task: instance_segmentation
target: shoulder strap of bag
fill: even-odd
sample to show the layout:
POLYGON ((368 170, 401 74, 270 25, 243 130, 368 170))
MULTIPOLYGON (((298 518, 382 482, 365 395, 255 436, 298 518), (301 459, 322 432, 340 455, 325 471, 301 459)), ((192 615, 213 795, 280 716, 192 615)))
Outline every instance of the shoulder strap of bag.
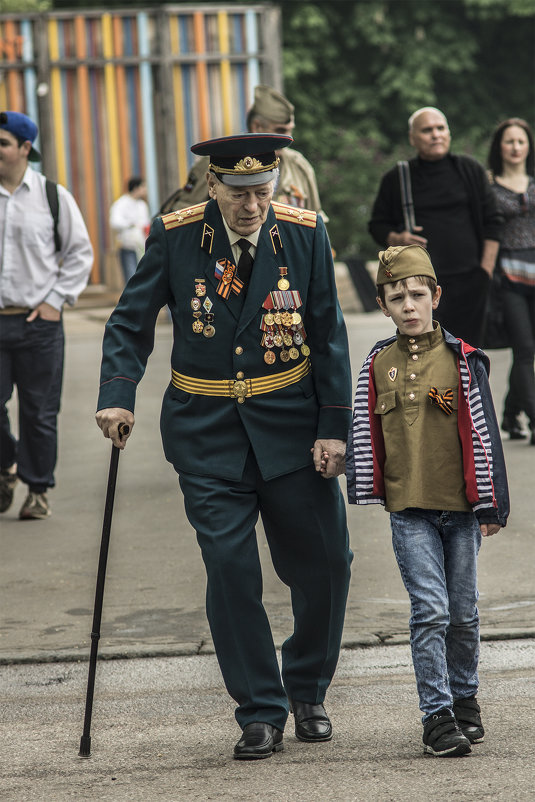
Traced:
POLYGON ((415 220, 409 164, 408 161, 398 161, 397 164, 399 175, 401 194, 401 198, 405 229, 412 233, 416 224, 415 220))
POLYGON ((47 198, 53 220, 55 249, 58 253, 61 249, 61 239, 58 228, 59 216, 59 202, 57 184, 49 179, 47 177, 45 186, 47 198))

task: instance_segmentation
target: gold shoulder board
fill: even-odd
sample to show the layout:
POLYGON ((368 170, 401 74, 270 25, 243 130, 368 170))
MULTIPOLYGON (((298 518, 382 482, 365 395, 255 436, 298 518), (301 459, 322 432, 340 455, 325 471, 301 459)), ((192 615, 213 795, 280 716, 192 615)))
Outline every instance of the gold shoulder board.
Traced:
POLYGON ((170 230, 180 226, 186 225, 190 223, 197 222, 203 218, 207 201, 195 205, 171 212, 162 216, 162 221, 166 230, 170 230))
POLYGON ((272 201, 272 205, 276 218, 281 221, 290 222, 312 228, 316 228, 317 213, 310 210, 302 209, 285 204, 276 201, 272 201))

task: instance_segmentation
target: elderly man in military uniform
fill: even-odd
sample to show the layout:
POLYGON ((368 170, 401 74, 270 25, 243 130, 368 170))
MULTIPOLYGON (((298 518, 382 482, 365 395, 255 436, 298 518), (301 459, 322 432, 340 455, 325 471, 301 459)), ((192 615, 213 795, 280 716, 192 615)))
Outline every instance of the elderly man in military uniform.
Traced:
MULTIPOLYGON (((301 153, 292 147, 276 151, 280 160, 278 181, 274 193, 274 199, 298 208, 306 208, 321 214, 325 223, 329 221, 321 206, 315 173, 311 164, 301 153)), ((291 136, 295 125, 294 106, 280 93, 267 85, 257 85, 254 92, 254 102, 247 115, 247 127, 249 132, 259 133, 263 132, 291 136)), ((204 157, 195 162, 188 176, 186 184, 173 193, 162 205, 160 212, 162 214, 207 200, 208 196, 205 176, 208 169, 208 158, 204 157)))
POLYGON ((345 441, 350 421, 351 387, 347 337, 336 293, 331 250, 322 219, 315 213, 272 201, 279 163, 276 153, 291 143, 291 136, 247 134, 197 144, 192 151, 209 157, 209 201, 155 219, 148 239, 146 252, 106 326, 97 421, 105 436, 122 449, 118 428, 121 421, 133 427, 136 389, 153 346, 156 318, 162 306, 169 305, 175 335, 171 358, 171 379, 163 400, 161 430, 165 454, 179 475, 188 518, 195 530, 207 571, 207 612, 217 656, 227 689, 237 704, 235 716, 244 733, 233 750, 237 759, 265 758, 283 749, 283 732, 290 709, 293 713, 297 739, 313 743, 330 740, 333 730, 323 704, 339 655, 351 563, 344 503, 335 474, 345 457, 345 441), (262 581, 255 527, 260 514, 275 570, 290 589, 295 628, 282 647, 282 673, 279 669, 270 627, 262 601, 262 581))

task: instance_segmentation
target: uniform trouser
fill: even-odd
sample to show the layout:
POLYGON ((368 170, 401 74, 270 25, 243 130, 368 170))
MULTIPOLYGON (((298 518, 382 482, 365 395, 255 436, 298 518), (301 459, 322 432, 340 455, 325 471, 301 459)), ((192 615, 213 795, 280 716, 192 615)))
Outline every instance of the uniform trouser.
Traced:
POLYGON ((216 652, 227 690, 237 703, 236 718, 242 728, 252 722, 264 722, 283 730, 288 716, 288 698, 311 703, 321 703, 333 676, 339 655, 352 557, 349 547, 345 508, 338 481, 322 479, 312 466, 269 481, 264 481, 251 452, 247 461, 241 481, 235 482, 181 473, 180 479, 188 519, 196 530, 207 572, 207 614, 216 652), (274 567, 281 580, 290 587, 295 630, 282 646, 282 678, 279 669, 271 631, 262 600, 262 578, 255 528, 260 513, 274 567))
POLYGON ((504 415, 514 417, 524 410, 530 421, 531 427, 535 432, 535 376, 534 365, 535 343, 535 287, 522 284, 515 285, 505 279, 503 283, 503 302, 506 325, 510 336, 513 353, 513 360, 509 378, 509 386, 504 405, 504 415))
POLYGON ((62 321, 54 322, 38 318, 28 324, 26 321, 27 314, 0 315, 0 468, 5 469, 17 462, 17 476, 35 492, 45 492, 47 488, 54 486, 54 472, 57 454, 57 415, 59 411, 63 370, 64 338, 62 321), (19 413, 19 442, 12 434, 6 405, 12 395, 15 384, 17 388, 19 413))

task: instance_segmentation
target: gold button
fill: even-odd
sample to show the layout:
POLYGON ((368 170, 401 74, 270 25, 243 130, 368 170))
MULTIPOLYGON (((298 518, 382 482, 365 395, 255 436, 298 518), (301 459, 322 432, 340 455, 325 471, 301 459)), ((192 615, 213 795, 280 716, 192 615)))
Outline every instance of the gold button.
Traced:
POLYGON ((243 349, 241 346, 237 346, 239 347, 236 347, 235 352, 236 355, 240 355, 243 353, 243 349))
POLYGON ((409 396, 410 400, 414 400, 415 396, 415 394, 414 393, 410 393, 409 396))
POLYGON ((410 375, 410 379, 413 380, 415 380, 416 376, 416 374, 412 373, 410 375))
POLYGON ((418 344, 417 346, 416 344, 411 346, 411 350, 416 351, 418 350, 418 344))
POLYGON ((414 343, 415 341, 415 339, 413 338, 409 338, 409 343, 414 343))
POLYGON ((412 356, 412 360, 417 361, 418 359, 418 355, 414 354, 412 356))
POLYGON ((236 378, 239 380, 242 380, 244 377, 244 373, 240 371, 236 374, 236 378))

